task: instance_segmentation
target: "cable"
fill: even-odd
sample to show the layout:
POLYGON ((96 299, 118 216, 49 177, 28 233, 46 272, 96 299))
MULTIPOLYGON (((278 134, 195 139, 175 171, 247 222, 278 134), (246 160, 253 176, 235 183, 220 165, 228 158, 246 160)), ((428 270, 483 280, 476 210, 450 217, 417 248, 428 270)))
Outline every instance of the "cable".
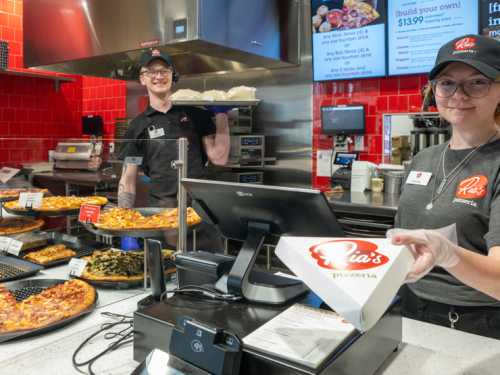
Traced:
POLYGON ((222 293, 217 290, 206 287, 196 285, 192 285, 188 284, 180 288, 175 289, 168 292, 169 293, 184 293, 189 294, 200 295, 204 297, 207 297, 211 299, 223 301, 237 301, 242 299, 243 297, 227 293, 222 293))
POLYGON ((79 367, 88 366, 89 375, 95 375, 92 369, 92 367, 98 359, 107 353, 115 350, 133 341, 133 318, 129 316, 107 312, 103 312, 101 315, 120 319, 119 321, 112 323, 103 323, 98 331, 93 333, 80 344, 73 354, 72 359, 72 363, 75 368, 80 371, 79 367), (76 358, 78 354, 88 343, 92 339, 100 334, 120 325, 126 325, 126 327, 116 332, 107 332, 103 335, 105 340, 111 340, 120 337, 115 341, 111 342, 106 349, 94 356, 82 362, 77 362, 76 358))

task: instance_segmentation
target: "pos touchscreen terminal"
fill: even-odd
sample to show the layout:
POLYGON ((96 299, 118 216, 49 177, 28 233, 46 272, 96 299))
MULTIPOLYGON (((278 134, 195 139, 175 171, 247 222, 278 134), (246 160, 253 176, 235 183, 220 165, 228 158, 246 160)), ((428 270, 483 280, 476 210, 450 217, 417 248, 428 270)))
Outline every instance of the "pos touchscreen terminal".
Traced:
POLYGON ((241 296, 250 301, 269 304, 282 304, 308 291, 303 283, 296 280, 253 269, 256 258, 267 236, 278 237, 282 235, 339 237, 344 235, 328 202, 322 193, 317 190, 224 182, 207 180, 183 179, 182 182, 193 200, 193 205, 204 220, 215 225, 226 238, 244 241, 228 274, 221 277, 214 286, 220 291, 241 296))

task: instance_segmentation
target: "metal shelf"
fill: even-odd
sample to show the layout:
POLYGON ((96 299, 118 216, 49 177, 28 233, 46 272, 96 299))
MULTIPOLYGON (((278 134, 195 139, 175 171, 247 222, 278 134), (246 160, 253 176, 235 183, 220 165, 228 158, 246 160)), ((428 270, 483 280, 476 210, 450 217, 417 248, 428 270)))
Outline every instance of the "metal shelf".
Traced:
POLYGON ((59 91, 60 85, 62 83, 69 82, 73 82, 76 80, 72 78, 58 76, 37 72, 33 72, 26 70, 9 70, 11 69, 1 70, 0 68, 0 74, 7 75, 24 77, 28 77, 46 79, 54 81, 54 87, 56 92, 59 91))

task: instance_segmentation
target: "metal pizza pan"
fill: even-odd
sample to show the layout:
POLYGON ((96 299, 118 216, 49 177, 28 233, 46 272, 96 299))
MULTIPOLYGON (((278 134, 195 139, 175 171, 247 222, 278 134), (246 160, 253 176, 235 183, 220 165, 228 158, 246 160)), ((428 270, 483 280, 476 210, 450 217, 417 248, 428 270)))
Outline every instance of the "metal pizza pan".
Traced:
MULTIPOLYGON (((36 329, 26 330, 10 333, 0 334, 0 343, 16 339, 22 339, 45 333, 50 332, 71 323, 76 320, 92 312, 96 307, 98 299, 98 294, 96 290, 94 303, 85 310, 75 315, 36 329)), ((17 300, 22 300, 28 298, 30 295, 37 294, 46 289, 53 286, 66 282, 68 280, 60 279, 37 279, 33 280, 24 280, 7 283, 3 285, 15 295, 17 300)))
POLYGON ((43 267, 19 258, 11 256, 0 256, 0 282, 4 282, 21 279, 34 275, 44 268, 43 267))

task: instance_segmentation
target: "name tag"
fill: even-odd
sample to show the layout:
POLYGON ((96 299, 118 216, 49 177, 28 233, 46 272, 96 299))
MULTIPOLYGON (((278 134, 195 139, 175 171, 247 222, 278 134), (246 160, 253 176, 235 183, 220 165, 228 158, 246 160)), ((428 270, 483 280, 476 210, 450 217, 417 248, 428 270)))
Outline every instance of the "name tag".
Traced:
POLYGON ((432 172, 411 171, 408 176, 406 182, 406 184, 411 184, 418 185, 427 186, 432 176, 432 172))
POLYGON ((149 135, 150 139, 153 139, 161 137, 165 135, 165 132, 163 128, 160 128, 150 127, 148 130, 149 135))

